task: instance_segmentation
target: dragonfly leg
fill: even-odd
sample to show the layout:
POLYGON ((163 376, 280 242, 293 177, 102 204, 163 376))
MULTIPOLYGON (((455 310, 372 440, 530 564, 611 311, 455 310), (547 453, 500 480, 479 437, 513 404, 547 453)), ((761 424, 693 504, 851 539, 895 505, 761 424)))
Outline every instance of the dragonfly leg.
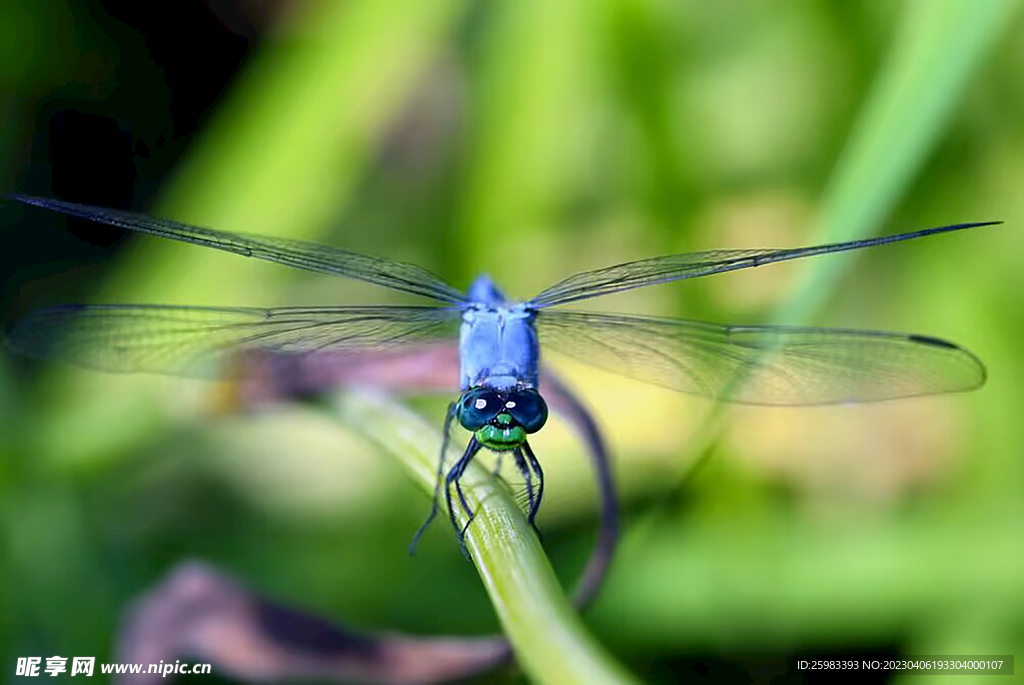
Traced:
POLYGON ((542 500, 544 491, 544 474, 539 462, 528 443, 524 441, 523 448, 530 465, 538 481, 538 488, 536 498, 532 505, 528 515, 528 521, 535 531, 540 535, 535 522, 535 518, 542 500))
POLYGON ((532 511, 534 507, 535 497, 532 474, 525 459, 521 448, 517 448, 512 452, 517 469, 524 480, 525 484, 527 499, 527 512, 532 511))
POLYGON ((475 513, 470 507, 466 499, 462 489, 460 480, 468 463, 467 459, 461 466, 458 473, 455 478, 454 483, 455 487, 462 509, 467 515, 467 519, 465 523, 458 532, 459 541, 465 553, 464 540, 465 533, 475 517, 475 513))
POLYGON ((409 554, 414 555, 420 538, 425 532, 438 513, 441 484, 444 476, 444 468, 445 458, 450 437, 451 424, 455 416, 457 404, 453 402, 449 404, 444 424, 442 442, 431 508, 426 519, 417 530, 412 539, 409 546, 409 554))
POLYGON ((451 524, 457 534, 459 545, 465 556, 469 559, 469 554, 464 541, 464 534, 473 517, 473 513, 466 500, 459 481, 469 463, 481 447, 475 436, 471 438, 464 454, 449 471, 445 479, 445 495, 451 524), (460 528, 456 518, 455 509, 452 499, 452 488, 453 484, 457 493, 462 507, 468 517, 466 526, 460 528))

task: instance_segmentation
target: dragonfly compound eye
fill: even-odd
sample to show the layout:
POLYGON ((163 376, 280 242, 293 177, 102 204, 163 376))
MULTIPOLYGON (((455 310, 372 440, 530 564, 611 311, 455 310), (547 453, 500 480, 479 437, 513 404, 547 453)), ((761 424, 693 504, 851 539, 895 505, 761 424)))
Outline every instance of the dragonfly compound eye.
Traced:
POLYGON ((492 390, 480 388, 466 392, 459 400, 457 413, 460 424, 467 430, 475 432, 491 422, 503 408, 504 403, 497 393, 492 390))
POLYGON ((513 417, 518 424, 522 426, 527 433, 534 433, 540 430, 546 422, 548 415, 548 410, 545 402, 539 393, 534 388, 510 392, 505 399, 502 409, 513 417))

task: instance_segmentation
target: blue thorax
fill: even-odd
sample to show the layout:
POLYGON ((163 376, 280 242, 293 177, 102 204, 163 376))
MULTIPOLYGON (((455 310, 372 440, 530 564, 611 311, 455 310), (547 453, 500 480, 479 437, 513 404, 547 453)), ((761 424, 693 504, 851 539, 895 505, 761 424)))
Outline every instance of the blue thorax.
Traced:
POLYGON ((464 308, 459 338, 460 389, 464 391, 476 387, 489 387, 499 390, 536 387, 538 380, 539 346, 534 323, 535 313, 524 304, 510 302, 487 275, 480 275, 470 286, 468 293, 471 303, 464 308))

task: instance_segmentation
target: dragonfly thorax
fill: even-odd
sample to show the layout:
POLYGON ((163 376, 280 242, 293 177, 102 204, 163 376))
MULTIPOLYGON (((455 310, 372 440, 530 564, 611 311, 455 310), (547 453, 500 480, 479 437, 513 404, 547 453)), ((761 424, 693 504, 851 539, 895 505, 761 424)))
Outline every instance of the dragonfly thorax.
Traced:
MULTIPOLYGON (((464 391, 477 387, 488 387, 500 390, 536 387, 538 380, 539 348, 534 322, 536 313, 524 304, 493 300, 473 302, 463 310, 459 339, 460 389, 464 391)), ((469 293, 477 294, 479 279, 469 293)), ((500 295, 495 288, 494 294, 500 295)))

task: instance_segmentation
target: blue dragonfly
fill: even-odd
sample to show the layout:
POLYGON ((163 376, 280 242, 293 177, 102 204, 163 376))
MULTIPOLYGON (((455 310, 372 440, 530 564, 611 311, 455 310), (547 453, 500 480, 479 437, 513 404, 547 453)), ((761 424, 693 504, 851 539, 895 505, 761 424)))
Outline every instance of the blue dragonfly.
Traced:
POLYGON ((764 325, 729 326, 688 320, 580 311, 558 307, 613 293, 800 258, 859 249, 999 223, 965 223, 855 241, 788 249, 722 249, 648 258, 570 275, 525 301, 508 299, 489 276, 480 275, 465 293, 418 266, 296 240, 211 230, 143 214, 22 195, 7 195, 9 199, 84 219, 269 261, 309 271, 356 279, 435 301, 429 306, 360 306, 229 308, 148 305, 81 305, 46 308, 30 312, 9 334, 9 344, 24 353, 110 372, 144 372, 209 377, 246 351, 307 355, 325 351, 401 350, 410 346, 458 339, 460 397, 448 406, 430 515, 414 536, 413 546, 437 514, 442 491, 461 548, 473 514, 459 482, 470 461, 484 448, 511 456, 526 485, 528 522, 533 526, 544 492, 544 473, 527 437, 544 427, 549 411, 538 389, 541 346, 603 369, 693 395, 747 404, 806 405, 872 401, 977 389, 987 376, 982 362, 968 350, 940 338, 905 333, 852 329, 764 325), (462 456, 446 471, 445 455, 455 421, 471 434, 462 456), (453 490, 467 518, 463 527, 457 524, 453 490))

